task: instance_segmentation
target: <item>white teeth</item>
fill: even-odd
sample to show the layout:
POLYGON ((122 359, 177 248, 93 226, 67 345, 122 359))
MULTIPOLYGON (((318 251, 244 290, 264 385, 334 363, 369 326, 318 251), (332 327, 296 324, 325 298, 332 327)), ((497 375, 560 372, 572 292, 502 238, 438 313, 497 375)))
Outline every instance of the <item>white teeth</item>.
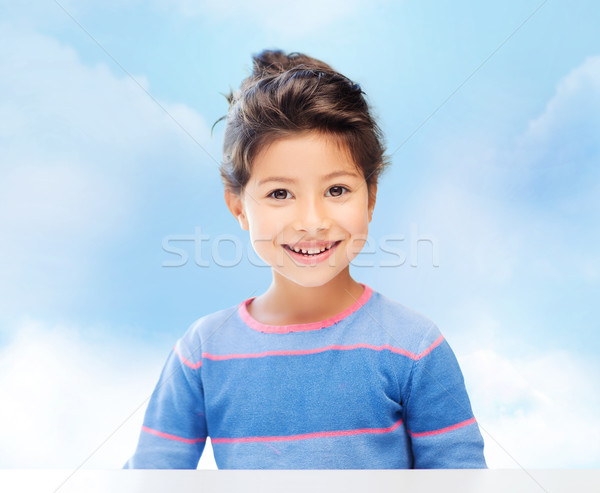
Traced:
POLYGON ((299 253, 313 255, 321 253, 327 250, 335 244, 333 243, 327 247, 302 249, 303 248, 295 247, 288 246, 289 248, 297 253, 299 253))

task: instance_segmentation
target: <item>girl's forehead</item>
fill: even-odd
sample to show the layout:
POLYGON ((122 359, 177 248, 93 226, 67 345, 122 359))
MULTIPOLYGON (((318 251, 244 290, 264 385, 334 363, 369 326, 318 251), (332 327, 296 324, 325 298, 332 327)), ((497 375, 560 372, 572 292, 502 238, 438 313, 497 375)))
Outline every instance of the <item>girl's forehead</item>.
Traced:
POLYGON ((258 153, 253 161, 251 179, 263 182, 266 175, 280 176, 285 174, 299 176, 308 174, 312 175, 327 176, 333 173, 355 175, 360 178, 361 173, 355 164, 349 152, 335 140, 320 134, 311 133, 277 139, 264 148, 258 153))

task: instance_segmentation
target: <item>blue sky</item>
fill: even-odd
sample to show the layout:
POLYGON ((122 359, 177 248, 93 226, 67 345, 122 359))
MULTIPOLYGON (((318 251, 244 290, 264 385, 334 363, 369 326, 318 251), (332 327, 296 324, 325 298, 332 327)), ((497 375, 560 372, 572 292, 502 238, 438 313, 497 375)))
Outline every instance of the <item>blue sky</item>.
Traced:
POLYGON ((271 281, 268 268, 252 265, 247 238, 225 207, 218 171, 224 125, 210 126, 228 110, 222 93, 236 87, 249 70, 251 55, 267 47, 307 53, 324 60, 362 85, 381 123, 393 164, 382 178, 371 231, 373 254, 365 252, 352 270, 357 279, 430 317, 438 324, 457 353, 486 442, 486 456, 491 467, 600 467, 600 421, 597 417, 600 337, 591 309, 599 300, 600 126, 600 10, 594 2, 473 2, 312 1, 282 5, 266 0, 252 2, 130 1, 122 2, 0 2, 0 270, 0 387, 10 398, 1 411, 0 440, 15 446, 0 452, 0 467, 75 467, 93 453, 86 465, 119 468, 133 450, 144 408, 169 348, 195 318, 261 293, 271 281), (162 248, 165 241, 186 251, 190 260, 182 267, 166 267, 179 258, 162 248), (200 255, 209 266, 194 264, 194 232, 210 236, 200 255), (35 452, 18 443, 44 436, 35 452), (399 251, 396 257, 377 246, 386 241, 399 251), (215 254, 231 267, 216 264, 215 254), (116 428, 110 440, 94 452, 116 428))

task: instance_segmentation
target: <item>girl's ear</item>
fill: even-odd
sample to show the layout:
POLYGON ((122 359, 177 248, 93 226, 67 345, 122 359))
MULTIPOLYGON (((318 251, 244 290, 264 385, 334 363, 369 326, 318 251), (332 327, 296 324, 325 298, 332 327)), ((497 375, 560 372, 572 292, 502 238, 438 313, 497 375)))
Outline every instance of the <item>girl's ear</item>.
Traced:
POLYGON ((369 194, 368 206, 369 222, 371 222, 374 209, 376 201, 377 190, 377 186, 376 184, 372 184, 368 186, 369 194))
POLYGON ((237 220, 243 230, 249 230, 249 225, 244 206, 242 199, 240 195, 226 188, 224 194, 225 200, 229 210, 232 214, 237 220))

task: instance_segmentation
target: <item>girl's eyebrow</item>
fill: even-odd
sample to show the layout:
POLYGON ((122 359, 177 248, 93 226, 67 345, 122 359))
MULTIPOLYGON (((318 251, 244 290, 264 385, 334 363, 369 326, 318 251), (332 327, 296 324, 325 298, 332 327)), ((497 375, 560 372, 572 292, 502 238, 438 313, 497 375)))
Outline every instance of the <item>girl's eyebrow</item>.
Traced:
MULTIPOLYGON (((321 180, 324 181, 337 177, 342 176, 346 176, 358 178, 360 176, 353 172, 348 171, 344 170, 335 171, 321 177, 321 180)), ((273 176, 261 180, 258 184, 259 186, 265 184, 263 183, 271 182, 296 183, 295 179, 287 177, 273 176)))

